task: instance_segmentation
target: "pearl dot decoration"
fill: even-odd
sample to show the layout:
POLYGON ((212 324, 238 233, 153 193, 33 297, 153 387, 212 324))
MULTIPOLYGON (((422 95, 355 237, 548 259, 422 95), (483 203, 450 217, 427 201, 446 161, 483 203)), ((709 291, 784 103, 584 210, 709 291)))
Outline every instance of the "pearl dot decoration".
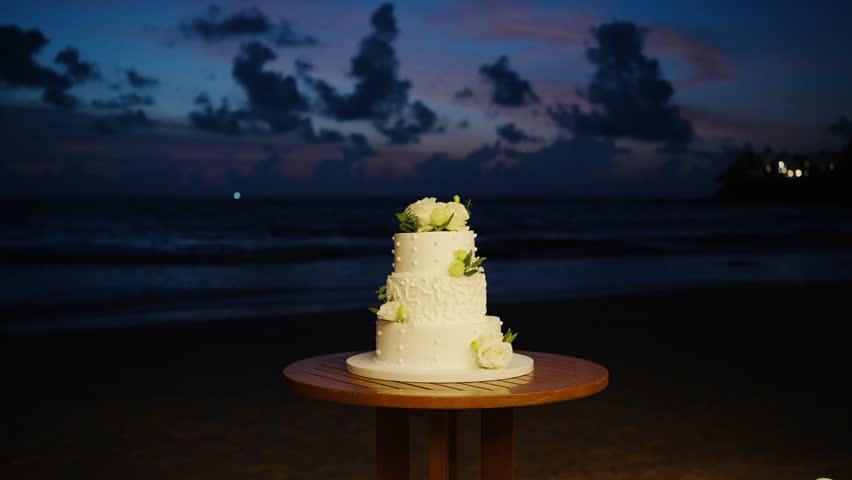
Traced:
POLYGON ((377 336, 382 336, 383 333, 382 330, 378 330, 377 332, 377 336))
POLYGON ((403 364, 404 363, 404 359, 400 358, 399 361, 400 364, 403 364))
POLYGON ((441 342, 439 337, 436 337, 434 340, 434 344, 437 345, 441 343, 439 342, 441 342))
POLYGON ((376 353, 377 356, 382 354, 381 350, 379 348, 378 350, 377 348, 376 353))
POLYGON ((399 329, 400 334, 404 334, 405 332, 405 328, 400 328, 400 331, 399 329))
POLYGON ((401 244, 398 240, 395 245, 398 247, 402 245, 401 244))
POLYGON ((400 351, 404 350, 404 346, 405 345, 401 344, 398 346, 398 350, 400 351))
POLYGON ((438 362, 439 360, 439 356, 437 355, 436 354, 433 358, 435 362, 438 362))

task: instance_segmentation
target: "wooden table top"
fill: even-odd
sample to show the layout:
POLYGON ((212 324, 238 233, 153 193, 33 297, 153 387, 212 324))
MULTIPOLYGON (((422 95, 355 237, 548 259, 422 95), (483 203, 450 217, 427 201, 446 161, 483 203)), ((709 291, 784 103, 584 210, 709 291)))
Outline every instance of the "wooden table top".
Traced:
POLYGON ((441 383, 405 382, 375 379, 352 374, 347 371, 346 358, 359 352, 338 353, 309 358, 289 364, 283 372, 286 383, 296 391, 313 398, 347 404, 395 408, 434 409, 472 409, 529 406, 575 399, 593 395, 607 387, 609 378, 607 369, 596 363, 578 358, 549 353, 518 351, 534 359, 534 371, 526 375, 507 379, 481 382, 441 383))

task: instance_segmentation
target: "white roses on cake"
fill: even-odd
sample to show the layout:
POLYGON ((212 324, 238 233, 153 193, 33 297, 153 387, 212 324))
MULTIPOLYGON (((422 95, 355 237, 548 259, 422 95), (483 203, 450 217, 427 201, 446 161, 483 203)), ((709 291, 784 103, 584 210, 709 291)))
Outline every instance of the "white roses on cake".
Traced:
POLYGON ((408 321, 410 312, 400 301, 391 301, 385 303, 378 309, 377 316, 382 319, 389 321, 394 321, 404 323, 408 321))
POLYGON ((436 198, 432 197, 426 197, 411 204, 405 209, 405 213, 416 222, 418 227, 417 231, 426 231, 421 229, 430 225, 431 216, 436 204, 436 198))
POLYGON ((456 194, 453 202, 437 202, 435 197, 426 197, 411 204, 401 213, 396 215, 400 222, 400 228, 405 232, 454 231, 466 231, 470 229, 467 223, 470 217, 467 205, 462 205, 459 198, 456 194))
POLYGON ((484 368, 505 368, 510 364, 513 355, 513 351, 511 343, 504 340, 504 336, 498 333, 480 336, 478 340, 471 341, 471 348, 475 352, 479 365, 484 368))
POLYGON ((451 215, 447 229, 451 231, 465 231, 469 230, 469 226, 466 225, 470 217, 469 213, 466 207, 459 202, 451 202, 446 204, 445 208, 450 211, 451 215))

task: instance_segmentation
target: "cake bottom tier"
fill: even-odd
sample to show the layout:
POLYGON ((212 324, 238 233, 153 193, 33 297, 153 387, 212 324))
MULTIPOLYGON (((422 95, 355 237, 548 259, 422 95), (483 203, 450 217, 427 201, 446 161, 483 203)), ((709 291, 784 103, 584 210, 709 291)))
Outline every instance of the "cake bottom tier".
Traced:
POLYGON ((500 333, 502 322, 496 316, 485 316, 482 321, 457 324, 408 324, 388 321, 379 319, 376 324, 376 360, 385 363, 416 368, 452 369, 479 368, 476 356, 470 346, 471 342, 483 334, 500 333))

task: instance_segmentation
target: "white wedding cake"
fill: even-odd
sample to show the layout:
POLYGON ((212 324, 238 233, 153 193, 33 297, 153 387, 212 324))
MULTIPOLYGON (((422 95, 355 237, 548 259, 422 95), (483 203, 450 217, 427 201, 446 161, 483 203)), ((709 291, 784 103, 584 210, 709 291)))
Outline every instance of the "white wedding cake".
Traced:
POLYGON ((422 199, 408 206, 403 213, 397 214, 402 232, 393 236, 393 271, 387 278, 386 284, 377 290, 379 300, 385 302, 373 310, 376 314, 376 351, 351 357, 347 363, 350 371, 359 375, 396 380, 427 381, 473 381, 506 378, 525 374, 532 370, 532 359, 513 353, 512 342, 516 335, 509 330, 502 332, 503 323, 498 317, 486 315, 486 279, 483 264, 485 258, 479 256, 475 244, 476 234, 467 225, 470 215, 470 203, 462 204, 457 195, 452 202, 444 203, 430 197, 422 199))

